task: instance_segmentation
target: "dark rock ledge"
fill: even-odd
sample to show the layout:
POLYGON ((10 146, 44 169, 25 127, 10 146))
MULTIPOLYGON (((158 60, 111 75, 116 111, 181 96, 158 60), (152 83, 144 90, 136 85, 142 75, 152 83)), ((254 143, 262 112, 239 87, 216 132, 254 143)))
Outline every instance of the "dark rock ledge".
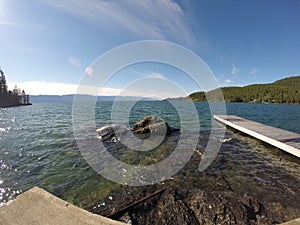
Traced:
MULTIPOLYGON (((278 222, 272 216, 261 202, 254 198, 249 196, 239 197, 234 192, 228 191, 218 191, 208 192, 201 190, 194 189, 187 194, 179 192, 172 188, 168 188, 161 194, 153 197, 129 209, 120 216, 114 219, 131 224, 153 224, 158 225, 162 224, 179 225, 198 225, 203 224, 208 225, 243 224, 247 225, 258 224, 273 224, 278 222)), ((126 203, 133 202, 152 192, 155 188, 154 187, 132 188, 128 187, 118 193, 119 201, 120 205, 126 203), (121 196, 126 196, 126 199, 120 199, 121 196)), ((104 216, 118 210, 118 203, 113 206, 108 206, 101 209, 92 210, 92 212, 100 214, 104 216)))

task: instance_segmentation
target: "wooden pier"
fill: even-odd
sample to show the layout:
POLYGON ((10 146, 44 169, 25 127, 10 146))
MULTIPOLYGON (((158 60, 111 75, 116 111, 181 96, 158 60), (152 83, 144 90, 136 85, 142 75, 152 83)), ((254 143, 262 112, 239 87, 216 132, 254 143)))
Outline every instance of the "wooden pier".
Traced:
POLYGON ((231 115, 214 115, 214 119, 226 125, 244 133, 260 140, 278 148, 287 152, 299 158, 300 158, 300 134, 295 133, 263 124, 249 120, 237 116, 231 115))

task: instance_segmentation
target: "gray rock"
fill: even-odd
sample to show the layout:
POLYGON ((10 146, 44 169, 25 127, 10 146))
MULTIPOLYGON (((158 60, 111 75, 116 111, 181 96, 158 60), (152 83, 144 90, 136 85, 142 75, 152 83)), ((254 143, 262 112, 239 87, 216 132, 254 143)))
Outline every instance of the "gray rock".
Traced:
POLYGON ((132 224, 151 224, 194 225, 204 224, 208 225, 243 224, 247 225, 258 224, 272 224, 272 219, 268 217, 265 209, 262 203, 252 197, 246 196, 242 198, 238 196, 233 192, 225 192, 220 191, 208 193, 201 190, 194 190, 189 193, 188 196, 181 196, 177 191, 173 190, 166 190, 158 199, 145 202, 134 210, 129 212, 127 216, 131 217, 132 224))
POLYGON ((192 209, 196 216, 200 224, 214 225, 219 224, 219 225, 226 224, 268 224, 271 222, 270 219, 266 218, 266 212, 264 206, 259 201, 252 197, 246 196, 242 198, 238 196, 233 192, 213 192, 209 193, 195 190, 190 195, 187 200, 188 206, 192 209))
POLYGON ((179 129, 170 127, 167 122, 166 122, 160 118, 159 118, 155 116, 148 116, 143 119, 143 120, 136 122, 133 126, 132 131, 136 134, 141 138, 148 138, 150 135, 150 133, 160 134, 169 135, 174 131, 179 131, 179 129))
POLYGON ((146 139, 150 136, 150 132, 153 135, 169 135, 174 131, 179 131, 179 129, 175 128, 169 126, 168 123, 159 118, 155 116, 148 116, 143 119, 143 120, 136 122, 133 126, 131 130, 125 128, 125 127, 118 125, 110 125, 99 128, 96 130, 98 134, 100 140, 104 142, 115 142, 119 141, 122 137, 131 139, 129 138, 133 137, 133 134, 137 136, 142 139, 146 139))
POLYGON ((125 134, 125 133, 129 131, 125 128, 121 126, 117 125, 110 125, 106 126, 99 128, 96 130, 98 134, 99 139, 104 142, 104 141, 109 142, 117 142, 120 136, 125 134))
POLYGON ((144 204, 144 208, 140 211, 131 213, 131 217, 134 224, 153 224, 176 225, 186 225, 191 224, 200 225, 193 211, 180 199, 176 199, 176 195, 174 190, 166 190, 159 199, 159 200, 155 206, 149 210, 144 210, 147 209, 147 204, 144 204))

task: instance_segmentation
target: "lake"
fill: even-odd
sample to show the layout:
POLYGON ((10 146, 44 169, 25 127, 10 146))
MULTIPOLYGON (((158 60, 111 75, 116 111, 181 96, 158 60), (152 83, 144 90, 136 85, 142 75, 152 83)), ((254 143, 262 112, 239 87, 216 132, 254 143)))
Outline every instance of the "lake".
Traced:
MULTIPOLYGON (((72 103, 38 103, 31 106, 14 108, 0 109, 0 206, 15 198, 23 192, 35 186, 39 186, 64 199, 89 210, 101 207, 101 203, 123 186, 110 181, 97 174, 86 162, 82 156, 75 141, 72 124, 72 103)), ((195 169, 191 170, 188 174, 180 172, 172 177, 172 185, 179 185, 182 180, 190 178, 188 186, 206 189, 219 189, 218 185, 224 189, 229 189, 240 195, 252 195, 270 203, 279 203, 288 209, 297 209, 300 213, 300 160, 266 144, 228 129, 225 134, 225 140, 214 163, 206 170, 201 173, 195 169), (207 182, 198 183, 194 180, 206 180, 207 182)), ((241 103, 226 103, 227 114, 232 114, 269 125, 295 132, 300 134, 300 105, 253 104, 241 103)), ((174 106, 166 101, 145 101, 136 103, 127 117, 130 125, 148 115, 156 115, 168 122, 172 127, 181 127, 180 118, 174 106)), ((205 147, 211 129, 218 129, 221 124, 211 123, 211 113, 207 103, 196 102, 195 106, 200 120, 200 139, 198 145, 199 149, 205 147)), ((95 121, 98 128, 111 123, 112 102, 98 102, 96 108, 95 121)), ((138 163, 142 161, 135 162, 129 152, 123 162, 138 163)), ((122 104, 128 105, 128 102, 123 102, 118 110, 122 113, 122 104)), ((187 109, 184 115, 189 118, 190 113, 187 109)))

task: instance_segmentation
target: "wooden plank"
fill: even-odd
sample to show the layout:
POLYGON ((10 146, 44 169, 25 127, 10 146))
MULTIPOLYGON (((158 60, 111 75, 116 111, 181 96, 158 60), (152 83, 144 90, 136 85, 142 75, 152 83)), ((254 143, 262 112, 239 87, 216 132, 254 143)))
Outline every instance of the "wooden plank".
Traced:
POLYGON ((160 189, 151 194, 136 201, 118 210, 117 211, 110 214, 105 217, 113 219, 118 219, 124 214, 129 211, 135 206, 159 194, 160 194, 166 190, 168 188, 164 188, 160 189))
POLYGON ((295 133, 285 130, 266 125, 236 116, 232 115, 214 115, 214 119, 228 126, 247 134, 251 136, 267 143, 287 152, 291 154, 300 158, 300 134, 295 133))

